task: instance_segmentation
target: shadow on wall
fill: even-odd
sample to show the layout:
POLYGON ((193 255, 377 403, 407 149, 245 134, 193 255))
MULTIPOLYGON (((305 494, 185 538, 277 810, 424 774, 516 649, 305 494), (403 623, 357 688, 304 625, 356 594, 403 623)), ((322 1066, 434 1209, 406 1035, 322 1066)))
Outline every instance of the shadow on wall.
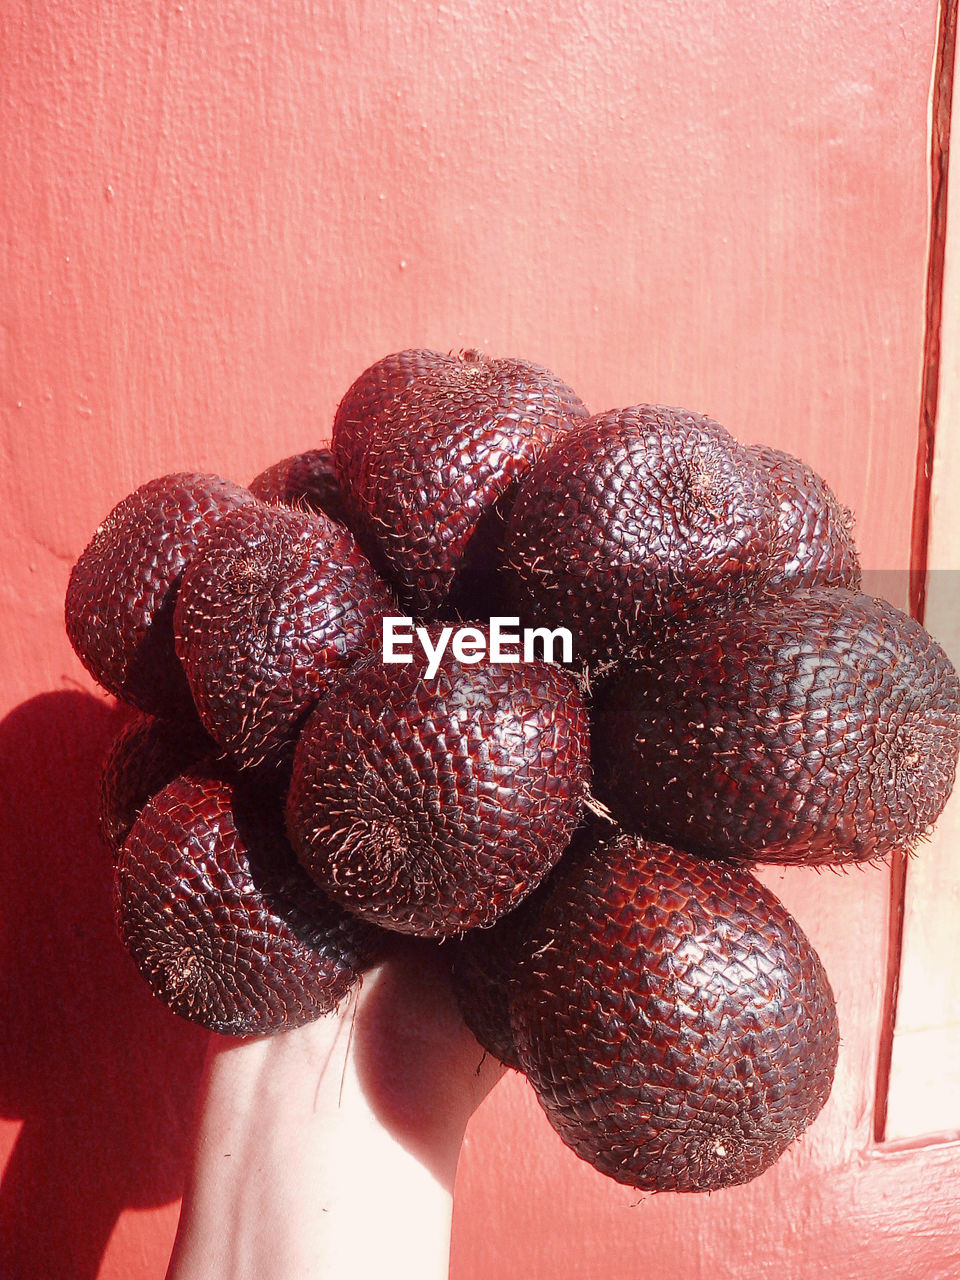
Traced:
POLYGON ((101 761, 124 715, 83 692, 55 692, 36 697, 16 708, 0 725, 0 1114, 24 1121, 0 1187, 0 1275, 11 1280, 89 1280, 95 1276, 118 1214, 125 1208, 144 1208, 168 1202, 181 1195, 207 1033, 174 1017, 155 1000, 116 940, 112 910, 112 860, 97 831, 97 787, 101 761))

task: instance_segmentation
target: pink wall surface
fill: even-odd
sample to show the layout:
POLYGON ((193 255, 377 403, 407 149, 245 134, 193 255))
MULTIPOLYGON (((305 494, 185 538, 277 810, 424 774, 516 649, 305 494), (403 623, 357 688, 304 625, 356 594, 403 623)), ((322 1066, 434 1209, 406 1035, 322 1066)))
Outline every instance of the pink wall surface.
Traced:
MULTIPOLYGON (((203 1036, 153 1002, 112 936, 108 861, 95 836, 95 778, 117 714, 81 670, 62 632, 62 601, 70 566, 109 507, 142 481, 171 470, 212 470, 246 483, 266 463, 327 438, 338 398, 367 363, 403 346, 477 347, 550 365, 597 411, 643 400, 680 404, 714 415, 745 441, 766 441, 804 454, 855 510, 865 562, 876 570, 908 567, 923 348, 929 181, 927 108, 939 23, 935 0, 769 0, 765 3, 591 0, 523 4, 386 0, 227 0, 217 5, 7 0, 2 28, 4 75, 0 137, 0 605, 0 1159, 0 1275, 55 1280, 161 1278, 173 1236, 203 1036)), ((875 868, 847 876, 768 875, 821 953, 837 992, 845 1038, 835 1093, 810 1135, 758 1184, 710 1197, 640 1197, 584 1167, 555 1139, 519 1078, 503 1083, 472 1124, 458 1184, 452 1269, 455 1280, 576 1280, 933 1277, 955 1274, 944 1181, 958 1170, 949 1152, 900 1156, 872 1150, 871 1128, 887 947, 889 872, 875 868)))

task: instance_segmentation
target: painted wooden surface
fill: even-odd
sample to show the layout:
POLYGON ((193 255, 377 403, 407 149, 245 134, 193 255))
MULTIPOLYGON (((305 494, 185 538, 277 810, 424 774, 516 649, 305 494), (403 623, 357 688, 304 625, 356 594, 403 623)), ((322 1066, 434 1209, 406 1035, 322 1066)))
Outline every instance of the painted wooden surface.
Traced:
MULTIPOLYGON (((739 435, 802 452, 855 510, 866 563, 877 572, 908 568, 923 327, 927 221, 927 106, 939 15, 934 1, 728 0, 555 0, 551 3, 227 0, 216 6, 9 0, 4 9, 0 198, 2 300, 0 410, 0 769, 0 982, 0 1247, 14 1276, 146 1280, 162 1276, 173 1230, 201 1039, 150 1001, 111 937, 108 869, 94 834, 94 776, 115 717, 84 676, 61 631, 68 568, 108 508, 141 481, 171 469, 209 468, 243 481, 272 460, 326 438, 339 395, 368 362, 400 346, 480 347, 549 364, 597 410, 648 399, 709 411, 739 435)), ((502 1084, 473 1123, 458 1185, 452 1270, 455 1280, 633 1280, 637 1277, 935 1280, 958 1274, 955 1147, 874 1152, 871 1137, 887 941, 888 873, 874 869, 844 875, 766 874, 820 950, 837 993, 844 1039, 835 1094, 810 1134, 761 1183, 710 1197, 639 1198, 586 1169, 552 1135, 519 1079, 502 1084)))
MULTIPOLYGON (((907 1139, 919 1134, 940 1133, 960 1140, 960 965, 942 962, 942 957, 957 956, 957 924, 960 919, 960 789, 955 791, 931 841, 906 868, 903 939, 894 1040, 892 1047, 886 1134, 890 1139, 907 1139)), ((960 184, 955 180, 949 192, 942 301, 942 354, 930 504, 930 530, 924 623, 941 641, 960 670, 960 431, 960 184)), ((954 113, 960 96, 960 80, 954 79, 954 113)), ((952 156, 960 158, 960 142, 954 133, 952 156)))

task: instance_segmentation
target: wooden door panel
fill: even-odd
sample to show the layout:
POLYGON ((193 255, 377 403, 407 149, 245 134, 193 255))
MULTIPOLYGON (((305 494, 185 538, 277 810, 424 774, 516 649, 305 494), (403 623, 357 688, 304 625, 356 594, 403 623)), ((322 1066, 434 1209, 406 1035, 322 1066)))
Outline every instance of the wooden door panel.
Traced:
MULTIPOLYGON (((0 756, 15 781, 16 822, 6 821, 0 848, 1 901, 14 906, 0 940, 0 974, 16 974, 19 1030, 0 1045, 0 1228, 24 1238, 69 1202, 77 1273, 115 1280, 162 1277, 173 1232, 197 1039, 149 1001, 114 953, 90 791, 110 719, 62 636, 62 600, 70 563, 105 512, 139 482, 165 471, 208 468, 245 481, 269 462, 326 438, 338 398, 367 363, 401 346, 480 347, 549 364, 597 410, 649 399, 711 412, 745 441, 766 441, 804 454, 856 512, 864 560, 906 599, 926 327, 930 87, 941 17, 936 0, 773 0, 750 6, 730 0, 531 0, 531 4, 228 0, 216 6, 14 2, 6 7, 0 170, 0 273, 3 283, 0 408, 0 756), (167 1140, 153 1165, 144 1155, 145 1101, 128 1086, 134 1074, 148 1080, 167 1140), (65 943, 51 922, 59 900, 71 904, 65 943), (100 876, 86 901, 78 867, 100 876)), ((555 1139, 519 1078, 501 1085, 472 1124, 457 1186, 453 1280, 639 1280, 640 1276, 933 1279, 955 1275, 957 1148, 875 1149, 873 1131, 890 933, 890 872, 874 868, 847 873, 764 872, 820 950, 838 996, 844 1044, 833 1098, 807 1137, 757 1184, 708 1197, 639 1197, 590 1171, 555 1139)))
MULTIPOLYGON (((886 1139, 907 1140, 934 1133, 960 1140, 960 968, 957 964, 957 928, 960 917, 960 791, 956 789, 931 840, 905 868, 903 928, 885 1131, 886 1139)), ((936 429, 932 463, 924 620, 960 670, 960 462, 960 186, 955 180, 947 196, 936 429)), ((956 113, 960 81, 954 77, 953 108, 956 113)), ((955 140, 951 149, 955 160, 960 154, 960 144, 955 140)))
POLYGON ((519 1080, 511 1080, 497 1106, 489 1104, 481 1140, 492 1147, 491 1130, 496 1132, 505 1155, 496 1178, 478 1184, 471 1207, 477 1222, 486 1224, 486 1244, 474 1243, 472 1255, 457 1262, 461 1275, 578 1280, 676 1280, 677 1276, 713 1277, 719 1280, 830 1280, 954 1280, 957 1273, 959 1223, 955 1195, 960 1158, 957 1148, 946 1143, 906 1150, 870 1149, 826 1170, 812 1146, 812 1132, 763 1177, 762 1183, 706 1196, 663 1194, 642 1196, 625 1188, 613 1188, 564 1148, 519 1080), (509 1232, 499 1236, 504 1218, 504 1203, 511 1205, 509 1232), (523 1144, 517 1142, 517 1122, 523 1122, 523 1144))

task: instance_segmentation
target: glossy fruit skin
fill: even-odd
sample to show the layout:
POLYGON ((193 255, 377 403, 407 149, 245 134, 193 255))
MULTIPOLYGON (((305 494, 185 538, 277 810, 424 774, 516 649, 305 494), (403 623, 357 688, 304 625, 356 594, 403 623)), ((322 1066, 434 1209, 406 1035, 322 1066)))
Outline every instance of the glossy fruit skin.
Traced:
POLYGON ((852 535, 853 517, 849 509, 841 504, 821 476, 802 460, 786 452, 765 446, 751 446, 746 452, 761 465, 776 523, 776 531, 765 574, 765 590, 775 594, 783 594, 791 590, 820 587, 837 587, 858 591, 861 584, 860 562, 852 535))
POLYGON ((104 839, 113 852, 118 853, 141 810, 150 799, 180 774, 203 761, 213 766, 221 756, 220 749, 198 724, 164 721, 139 713, 123 727, 114 741, 102 767, 99 789, 99 826, 104 839))
MULTIPOLYGON (((507 1067, 523 1070, 510 1019, 511 996, 537 943, 536 924, 551 883, 570 854, 566 851, 560 860, 533 892, 490 926, 470 930, 450 945, 452 986, 463 1020, 483 1048, 507 1067)), ((579 828, 572 840, 574 846, 582 838, 579 828)))
MULTIPOLYGON (((456 576, 481 521, 497 523, 494 507, 508 503, 514 485, 544 451, 575 422, 586 418, 587 411, 575 393, 548 370, 521 360, 487 358, 474 350, 452 355, 426 350, 407 350, 387 356, 367 369, 351 386, 337 410, 331 445, 350 519, 363 548, 396 589, 403 606, 421 617, 438 616, 457 585, 456 576)), ((497 530, 483 530, 493 548, 500 540, 497 530)), ((471 589, 458 585, 469 600, 471 589)))
POLYGON ((330 448, 319 448, 285 458, 264 470, 249 485, 250 492, 263 502, 288 506, 324 514, 337 523, 346 526, 348 521, 340 484, 330 448))
POLYGON ((382 947, 377 932, 339 911, 306 877, 286 843, 279 817, 229 779, 190 771, 171 782, 145 806, 121 849, 116 878, 116 911, 120 938, 155 994, 177 1014, 217 1032, 238 1035, 266 1034, 300 1025, 334 1009, 382 947))
POLYGON ((693 629, 625 658, 596 692, 594 734, 597 793, 624 826, 710 856, 773 862, 827 864, 880 858, 895 849, 909 850, 938 817, 953 785, 960 741, 960 684, 943 650, 918 623, 884 601, 840 589, 801 591, 716 620, 708 630, 693 629))
POLYGON ((396 931, 442 937, 491 922, 532 890, 559 857, 577 823, 589 779, 588 715, 575 683, 562 669, 545 663, 461 665, 447 652, 435 678, 426 678, 423 660, 392 667, 374 659, 348 672, 319 704, 299 740, 287 806, 287 823, 292 844, 309 872, 332 898, 364 918, 396 931))
POLYGON ((71 571, 65 606, 67 634, 80 660, 98 683, 118 698, 150 714, 171 719, 194 715, 189 690, 174 650, 172 619, 180 577, 203 534, 228 511, 257 501, 250 492, 217 476, 178 472, 147 482, 119 503, 99 527, 71 571))
POLYGON ((257 504, 227 513, 200 543, 183 577, 174 618, 176 650, 186 672, 195 705, 206 730, 228 751, 238 766, 277 769, 292 762, 296 738, 316 700, 353 661, 379 647, 384 613, 395 610, 389 593, 347 531, 323 515, 257 504))
POLYGON ((591 665, 610 661, 631 644, 689 617, 692 608, 717 608, 758 594, 774 532, 774 520, 760 467, 718 422, 682 409, 653 405, 639 405, 598 415, 569 431, 525 476, 509 519, 504 554, 509 595, 525 622, 577 628, 576 660, 591 665))
POLYGON ((615 1180, 644 1190, 708 1191, 749 1181, 766 1170, 815 1118, 829 1095, 837 1060, 839 1035, 833 994, 821 962, 799 927, 774 896, 743 868, 711 863, 667 847, 623 835, 587 842, 565 857, 550 882, 527 949, 529 957, 511 988, 509 1014, 520 1063, 555 1130, 584 1160, 615 1180))

